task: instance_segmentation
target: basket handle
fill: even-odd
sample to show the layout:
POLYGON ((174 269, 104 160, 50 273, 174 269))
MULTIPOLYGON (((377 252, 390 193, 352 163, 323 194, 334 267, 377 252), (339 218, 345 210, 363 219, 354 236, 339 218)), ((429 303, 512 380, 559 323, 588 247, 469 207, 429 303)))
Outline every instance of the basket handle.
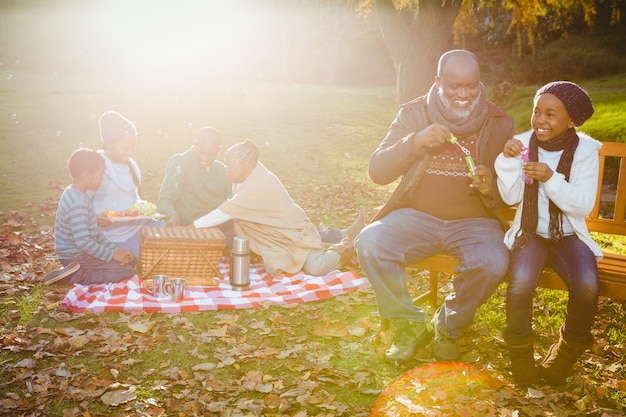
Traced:
POLYGON ((201 253, 206 262, 207 262, 213 271, 219 278, 224 279, 224 278, 220 271, 219 272, 219 268, 214 265, 213 264, 207 257, 204 253, 201 253))
POLYGON ((154 262, 152 266, 144 273, 141 274, 144 276, 148 276, 150 272, 154 269, 163 258, 165 255, 169 253, 169 249, 163 252, 157 260, 158 261, 154 262))

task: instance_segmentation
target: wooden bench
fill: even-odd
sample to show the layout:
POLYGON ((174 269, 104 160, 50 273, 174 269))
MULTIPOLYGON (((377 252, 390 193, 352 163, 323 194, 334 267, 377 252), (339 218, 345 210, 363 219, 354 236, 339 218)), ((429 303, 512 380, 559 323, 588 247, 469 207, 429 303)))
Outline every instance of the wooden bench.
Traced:
MULTIPOLYGON (((587 219, 587 225, 591 232, 616 235, 626 236, 626 224, 624 220, 626 208, 626 143, 618 143, 604 142, 599 152, 600 162, 599 171, 598 190, 594 207, 587 219), (618 170, 616 188, 609 193, 603 192, 604 178, 607 174, 607 170, 615 172, 614 167, 618 170)), ((598 264, 598 269, 600 289, 600 296, 621 300, 626 300, 626 256, 605 251, 604 257, 598 264)), ((455 270, 458 265, 458 260, 451 256, 443 254, 439 254, 407 266, 407 270, 416 269, 428 272, 429 284, 429 289, 414 299, 415 304, 427 300, 434 308, 438 303, 439 274, 454 274, 455 270)), ((545 268, 540 278, 539 286, 544 288, 566 290, 566 285, 558 275, 550 268, 545 268)), ((503 215, 505 219, 512 221, 516 208, 503 209, 503 215)))

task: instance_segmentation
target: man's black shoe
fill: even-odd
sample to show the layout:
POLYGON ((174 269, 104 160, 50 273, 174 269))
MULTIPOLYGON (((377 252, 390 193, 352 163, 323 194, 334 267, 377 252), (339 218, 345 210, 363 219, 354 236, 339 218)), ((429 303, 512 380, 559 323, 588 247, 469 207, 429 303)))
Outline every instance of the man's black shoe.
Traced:
POLYGON ((390 323, 393 330, 393 340, 391 346, 385 351, 385 359, 390 361, 401 362, 405 362, 413 359, 417 350, 425 345, 429 341, 431 334, 427 329, 426 323, 420 322, 414 322, 404 319, 391 319, 390 323))

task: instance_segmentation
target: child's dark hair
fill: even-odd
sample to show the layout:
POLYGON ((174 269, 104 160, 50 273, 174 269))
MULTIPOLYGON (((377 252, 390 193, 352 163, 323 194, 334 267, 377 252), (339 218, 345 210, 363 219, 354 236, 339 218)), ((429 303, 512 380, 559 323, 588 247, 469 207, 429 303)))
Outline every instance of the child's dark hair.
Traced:
POLYGON ((95 172, 99 169, 103 168, 105 164, 104 158, 100 154, 93 150, 88 148, 79 148, 70 155, 67 164, 71 177, 75 180, 83 171, 95 172))

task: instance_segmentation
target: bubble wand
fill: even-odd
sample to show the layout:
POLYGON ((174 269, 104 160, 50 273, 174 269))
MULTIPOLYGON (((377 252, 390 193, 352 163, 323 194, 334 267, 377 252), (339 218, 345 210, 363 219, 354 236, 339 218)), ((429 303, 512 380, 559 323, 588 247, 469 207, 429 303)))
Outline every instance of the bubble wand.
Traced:
POLYGON ((459 143, 457 138, 451 133, 449 140, 450 144, 456 144, 466 156, 464 158, 469 172, 472 179, 477 180, 480 178, 475 172, 475 164, 470 152, 470 151, 459 143))

